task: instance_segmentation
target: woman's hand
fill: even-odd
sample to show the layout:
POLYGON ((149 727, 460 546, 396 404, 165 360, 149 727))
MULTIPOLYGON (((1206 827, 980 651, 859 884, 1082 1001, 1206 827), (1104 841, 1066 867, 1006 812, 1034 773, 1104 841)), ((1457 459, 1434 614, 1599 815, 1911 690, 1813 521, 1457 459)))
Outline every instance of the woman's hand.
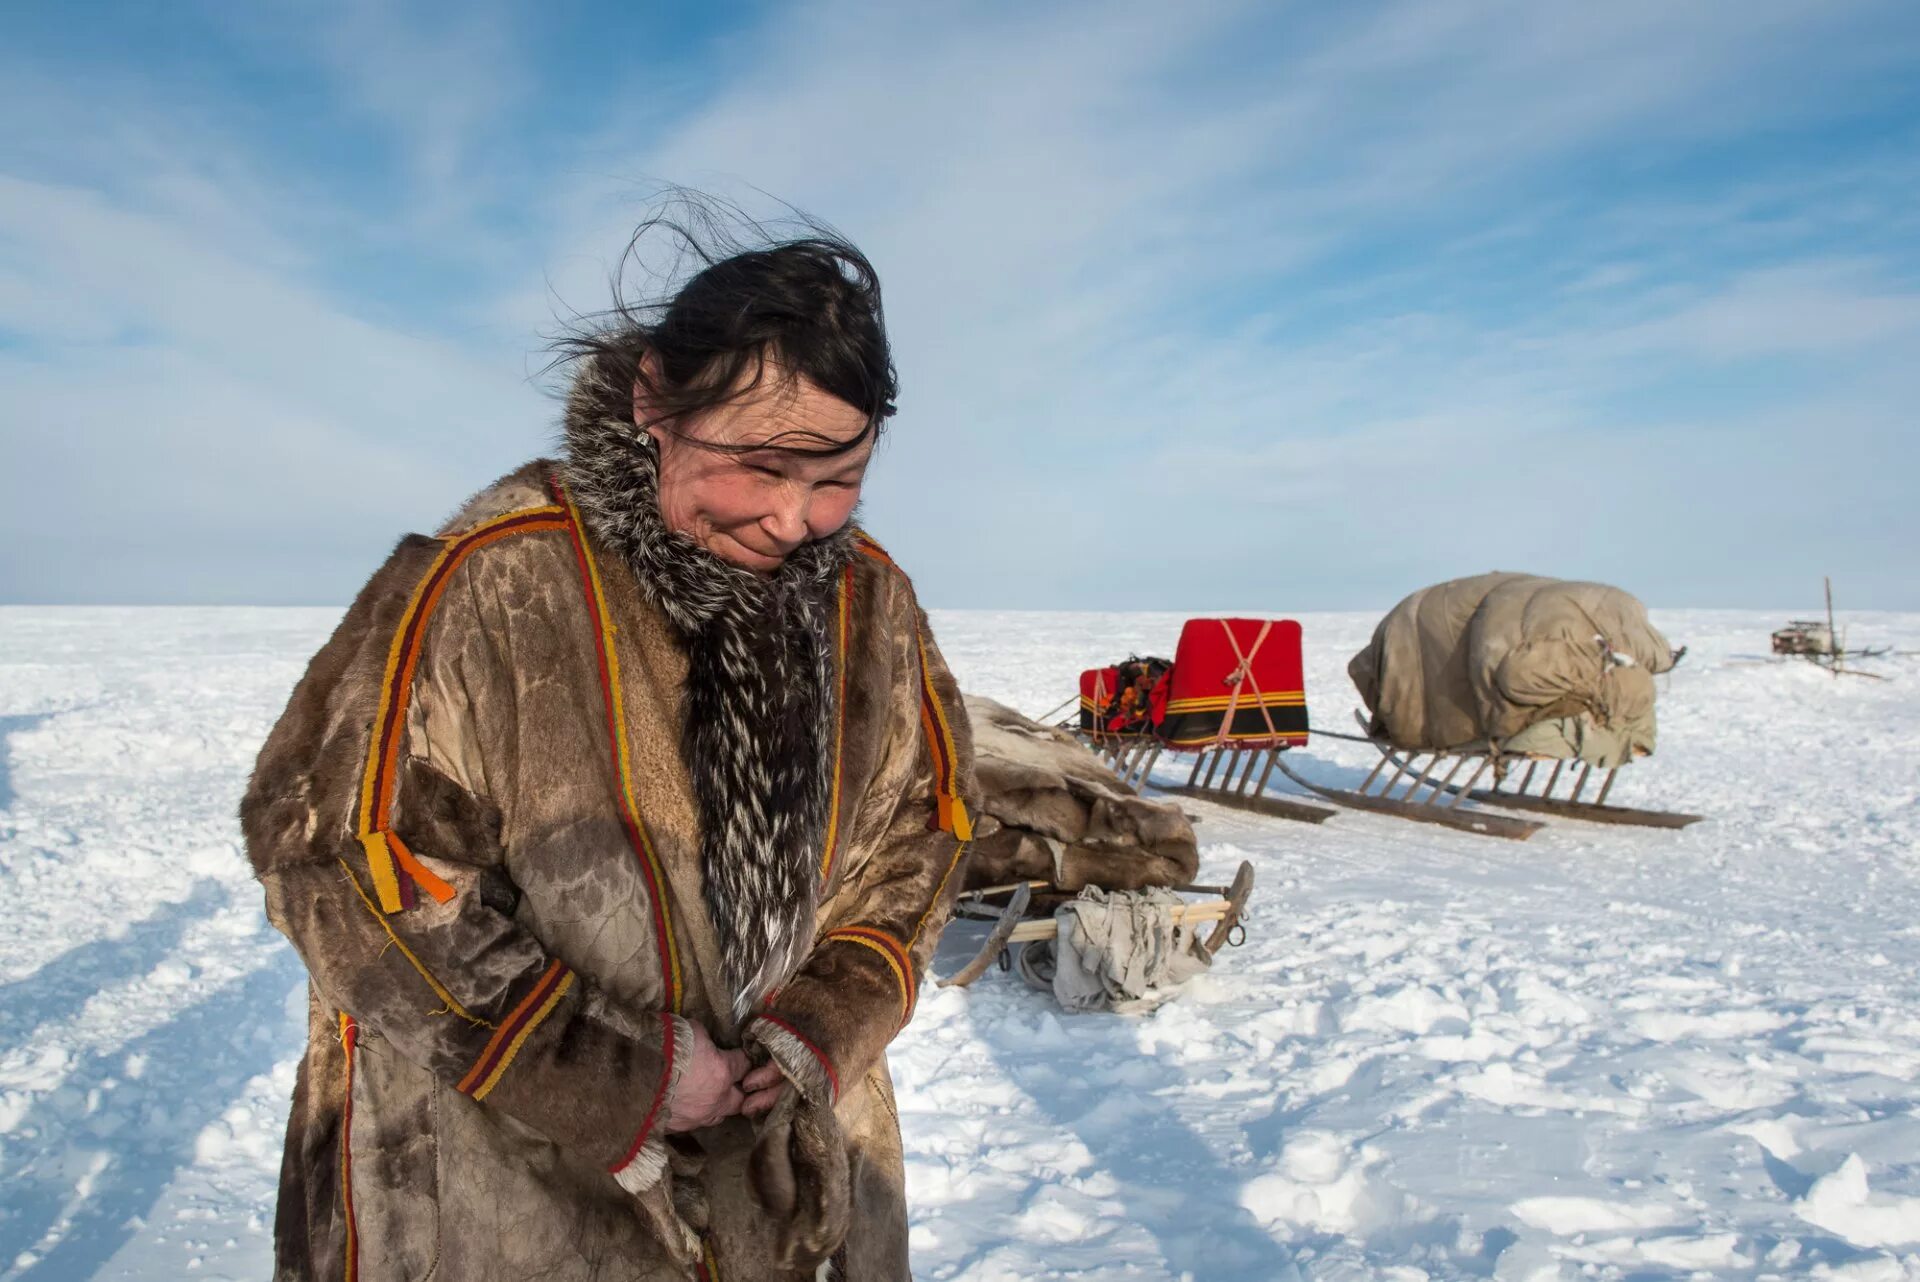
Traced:
POLYGON ((777 1064, 768 1062, 746 1074, 740 1084, 744 1093, 744 1100, 739 1111, 748 1116, 759 1116, 772 1108, 787 1087, 787 1080, 777 1064))
POLYGON ((692 1036, 687 1051, 688 1058, 670 1099, 665 1127, 668 1133, 678 1133, 713 1125, 740 1112, 746 1099, 740 1079, 748 1073, 749 1061, 743 1050, 721 1050, 698 1022, 688 1021, 692 1036))

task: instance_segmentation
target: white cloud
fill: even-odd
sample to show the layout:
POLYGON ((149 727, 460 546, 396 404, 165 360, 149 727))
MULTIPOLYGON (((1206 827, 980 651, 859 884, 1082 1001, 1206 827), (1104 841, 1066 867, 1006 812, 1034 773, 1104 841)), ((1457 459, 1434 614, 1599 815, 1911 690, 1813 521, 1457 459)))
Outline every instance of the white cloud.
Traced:
MULTIPOLYGON (((1896 166, 1842 159, 1675 192, 1596 190, 1584 167, 1630 175, 1639 151, 1677 157, 1848 110, 1915 47, 1893 4, 1781 3, 1765 13, 1649 3, 1545 9, 1521 0, 1280 9, 1248 3, 902 7, 832 2, 771 11, 763 28, 726 43, 717 87, 696 102, 670 71, 607 86, 604 115, 542 173, 499 173, 484 144, 540 85, 497 11, 452 30, 361 5, 322 33, 321 58, 350 102, 410 157, 408 215, 383 235, 475 264, 485 331, 531 335, 560 304, 596 308, 647 178, 765 189, 835 221, 871 253, 884 276, 903 379, 902 417, 870 490, 870 520, 941 604, 1106 605, 1137 599, 1142 567, 1155 567, 1158 604, 1217 603, 1242 587, 1320 606, 1390 600, 1417 575, 1481 567, 1470 534, 1521 532, 1581 574, 1585 547, 1627 581, 1713 583, 1673 565, 1670 526, 1747 523, 1751 491, 1791 491, 1806 470, 1794 424, 1813 416, 1852 448, 1882 447, 1895 352, 1914 332, 1916 297, 1897 248, 1847 243, 1914 219, 1896 166), (1735 399, 1645 415, 1656 384, 1783 354, 1851 376, 1848 388, 1790 388, 1768 416, 1735 399), (476 211, 503 196, 549 232, 543 248, 499 241, 476 211)), ((145 385, 214 414, 291 397, 288 434, 331 424, 345 443, 305 458, 268 447, 258 469, 298 471, 321 497, 369 468, 426 488, 450 465, 449 493, 529 451, 547 415, 495 349, 368 320, 378 309, 324 292, 307 254, 352 207, 313 200, 301 176, 220 160, 228 144, 157 126, 119 197, 47 183, 0 185, 0 235, 27 247, 0 259, 0 323, 71 343, 145 327, 194 379, 170 379, 162 356, 145 385)), ((1835 470, 1826 502, 1872 507, 1884 492, 1835 470)), ((419 525, 429 504, 394 480, 389 521, 419 525)), ((1713 560, 1726 582, 1755 582, 1742 555, 1713 560)))
POLYGON ((1 379, 8 440, 0 534, 10 547, 5 590, 39 599, 164 599, 168 583, 195 582, 216 597, 312 601, 344 598, 405 525, 427 524, 471 489, 533 452, 546 404, 505 370, 450 345, 360 320, 314 290, 224 252, 190 226, 117 207, 94 193, 0 177, 0 241, 9 253, 0 288, 0 330, 29 335, 31 347, 8 356, 1 379), (320 549, 351 543, 364 563, 357 572, 299 555, 290 560, 311 583, 289 585, 261 560, 260 549, 294 529, 320 549), (133 574, 124 559, 87 555, 66 566, 49 563, 76 533, 137 552, 145 569, 133 574), (225 591, 192 568, 210 561, 238 575, 225 591), (172 572, 145 566, 157 545, 177 562, 172 572))

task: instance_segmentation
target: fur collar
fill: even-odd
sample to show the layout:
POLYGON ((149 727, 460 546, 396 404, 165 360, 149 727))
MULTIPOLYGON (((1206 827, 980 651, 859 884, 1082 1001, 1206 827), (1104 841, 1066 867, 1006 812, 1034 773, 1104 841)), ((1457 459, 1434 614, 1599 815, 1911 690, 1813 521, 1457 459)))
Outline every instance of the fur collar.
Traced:
POLYGON ((658 507, 658 447, 632 421, 630 387, 612 386, 603 365, 589 358, 570 393, 564 424, 566 459, 561 472, 591 534, 630 567, 646 597, 665 614, 689 655, 681 753, 692 783, 700 821, 703 897, 718 936, 737 1021, 792 973, 811 943, 822 842, 826 831, 837 714, 833 622, 838 575, 853 553, 851 523, 829 538, 804 545, 767 579, 726 564, 685 536, 668 531, 658 507))

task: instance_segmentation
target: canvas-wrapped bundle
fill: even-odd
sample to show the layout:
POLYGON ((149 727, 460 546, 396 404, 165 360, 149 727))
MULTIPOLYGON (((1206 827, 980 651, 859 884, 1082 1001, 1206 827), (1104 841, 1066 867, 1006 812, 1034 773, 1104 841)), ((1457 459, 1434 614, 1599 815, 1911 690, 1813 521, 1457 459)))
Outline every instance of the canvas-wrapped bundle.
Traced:
POLYGON ((972 889, 1040 879, 1070 894, 1090 885, 1116 891, 1192 883, 1198 868, 1197 842, 1190 822, 1175 804, 1143 798, 1120 780, 1096 756, 1067 732, 1041 725, 990 699, 969 695, 964 699, 972 728, 981 811, 993 823, 980 825, 968 857, 966 887, 972 889))
POLYGON ((1348 671, 1371 715, 1370 732, 1407 751, 1473 751, 1578 759, 1606 769, 1652 753, 1656 744, 1655 677, 1673 667, 1674 653, 1637 598, 1613 586, 1498 571, 1426 587, 1403 600, 1377 625, 1370 643, 1351 660, 1348 671))

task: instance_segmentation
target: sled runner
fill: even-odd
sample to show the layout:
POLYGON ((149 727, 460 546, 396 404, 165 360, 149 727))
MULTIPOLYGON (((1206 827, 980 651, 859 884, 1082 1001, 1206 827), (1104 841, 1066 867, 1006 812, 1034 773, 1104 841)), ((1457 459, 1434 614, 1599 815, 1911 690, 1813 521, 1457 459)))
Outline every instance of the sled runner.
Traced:
MULTIPOLYGON (((1451 784, 1468 758, 1457 758, 1455 767, 1436 785, 1426 772, 1411 775, 1407 764, 1402 764, 1388 775, 1384 768, 1395 759, 1389 747, 1369 739, 1382 753, 1382 760, 1356 789, 1339 789, 1310 781, 1279 760, 1276 765, 1289 779, 1315 794, 1351 808, 1513 840, 1525 840, 1543 827, 1542 823, 1493 814, 1460 804, 1464 793, 1451 784), (1419 795, 1422 789, 1431 789, 1424 798, 1419 795), (1406 787, 1396 795, 1404 780, 1406 787)), ((1481 768, 1475 771, 1469 783, 1477 783, 1486 766, 1483 758, 1481 768)))
POLYGON ((1091 747, 1104 755, 1125 784, 1143 788, 1163 754, 1194 755, 1185 784, 1160 785, 1164 792, 1201 798, 1218 804, 1300 822, 1323 823, 1333 810, 1267 791, 1282 752, 1308 741, 1300 625, 1293 620, 1189 619, 1182 629, 1173 660, 1130 658, 1126 664, 1082 673, 1080 731, 1091 747))
MULTIPOLYGON (((1278 767, 1299 785, 1338 803, 1356 808, 1521 841, 1546 825, 1489 813, 1465 802, 1607 824, 1677 829, 1701 821, 1701 815, 1609 805, 1605 802, 1623 766, 1603 769, 1589 800, 1584 800, 1597 767, 1592 762, 1537 754, 1496 754, 1486 751, 1405 752, 1374 736, 1331 736, 1366 742, 1380 754, 1380 760, 1356 790, 1332 788, 1305 779, 1282 763, 1278 767)), ((1364 731, 1367 721, 1355 713, 1364 731)))
POLYGON ((1609 805, 1605 802, 1622 767, 1605 769, 1590 802, 1581 800, 1596 768, 1591 762, 1539 756, 1495 758, 1485 753, 1464 755, 1436 754, 1423 766, 1375 740, 1385 764, 1416 777, 1415 787, 1430 787, 1453 798, 1606 824, 1680 829, 1702 820, 1702 815, 1609 805), (1468 766, 1472 768, 1465 785, 1453 784, 1452 779, 1468 766), (1473 787, 1491 766, 1490 788, 1473 787), (1556 795, 1565 772, 1567 795, 1556 795), (1537 792, 1534 788, 1536 773, 1541 778, 1537 792))
MULTIPOLYGON (((1036 892, 1054 892, 1046 902, 1058 903, 1061 891, 1046 881, 1031 881, 970 891, 958 897, 954 916, 994 922, 993 929, 975 957, 952 977, 940 981, 940 987, 971 985, 1014 947, 1055 938, 1058 928, 1050 910, 1046 916, 1030 916, 1036 892), (997 906, 992 902, 1006 896, 1005 902, 997 906)), ((1214 924, 1200 947, 1209 958, 1228 942, 1240 942, 1234 937, 1252 889, 1254 873, 1251 863, 1242 861, 1230 886, 1185 885, 1171 888, 1177 893, 1207 896, 1174 909, 1174 921, 1187 925, 1214 924)))

